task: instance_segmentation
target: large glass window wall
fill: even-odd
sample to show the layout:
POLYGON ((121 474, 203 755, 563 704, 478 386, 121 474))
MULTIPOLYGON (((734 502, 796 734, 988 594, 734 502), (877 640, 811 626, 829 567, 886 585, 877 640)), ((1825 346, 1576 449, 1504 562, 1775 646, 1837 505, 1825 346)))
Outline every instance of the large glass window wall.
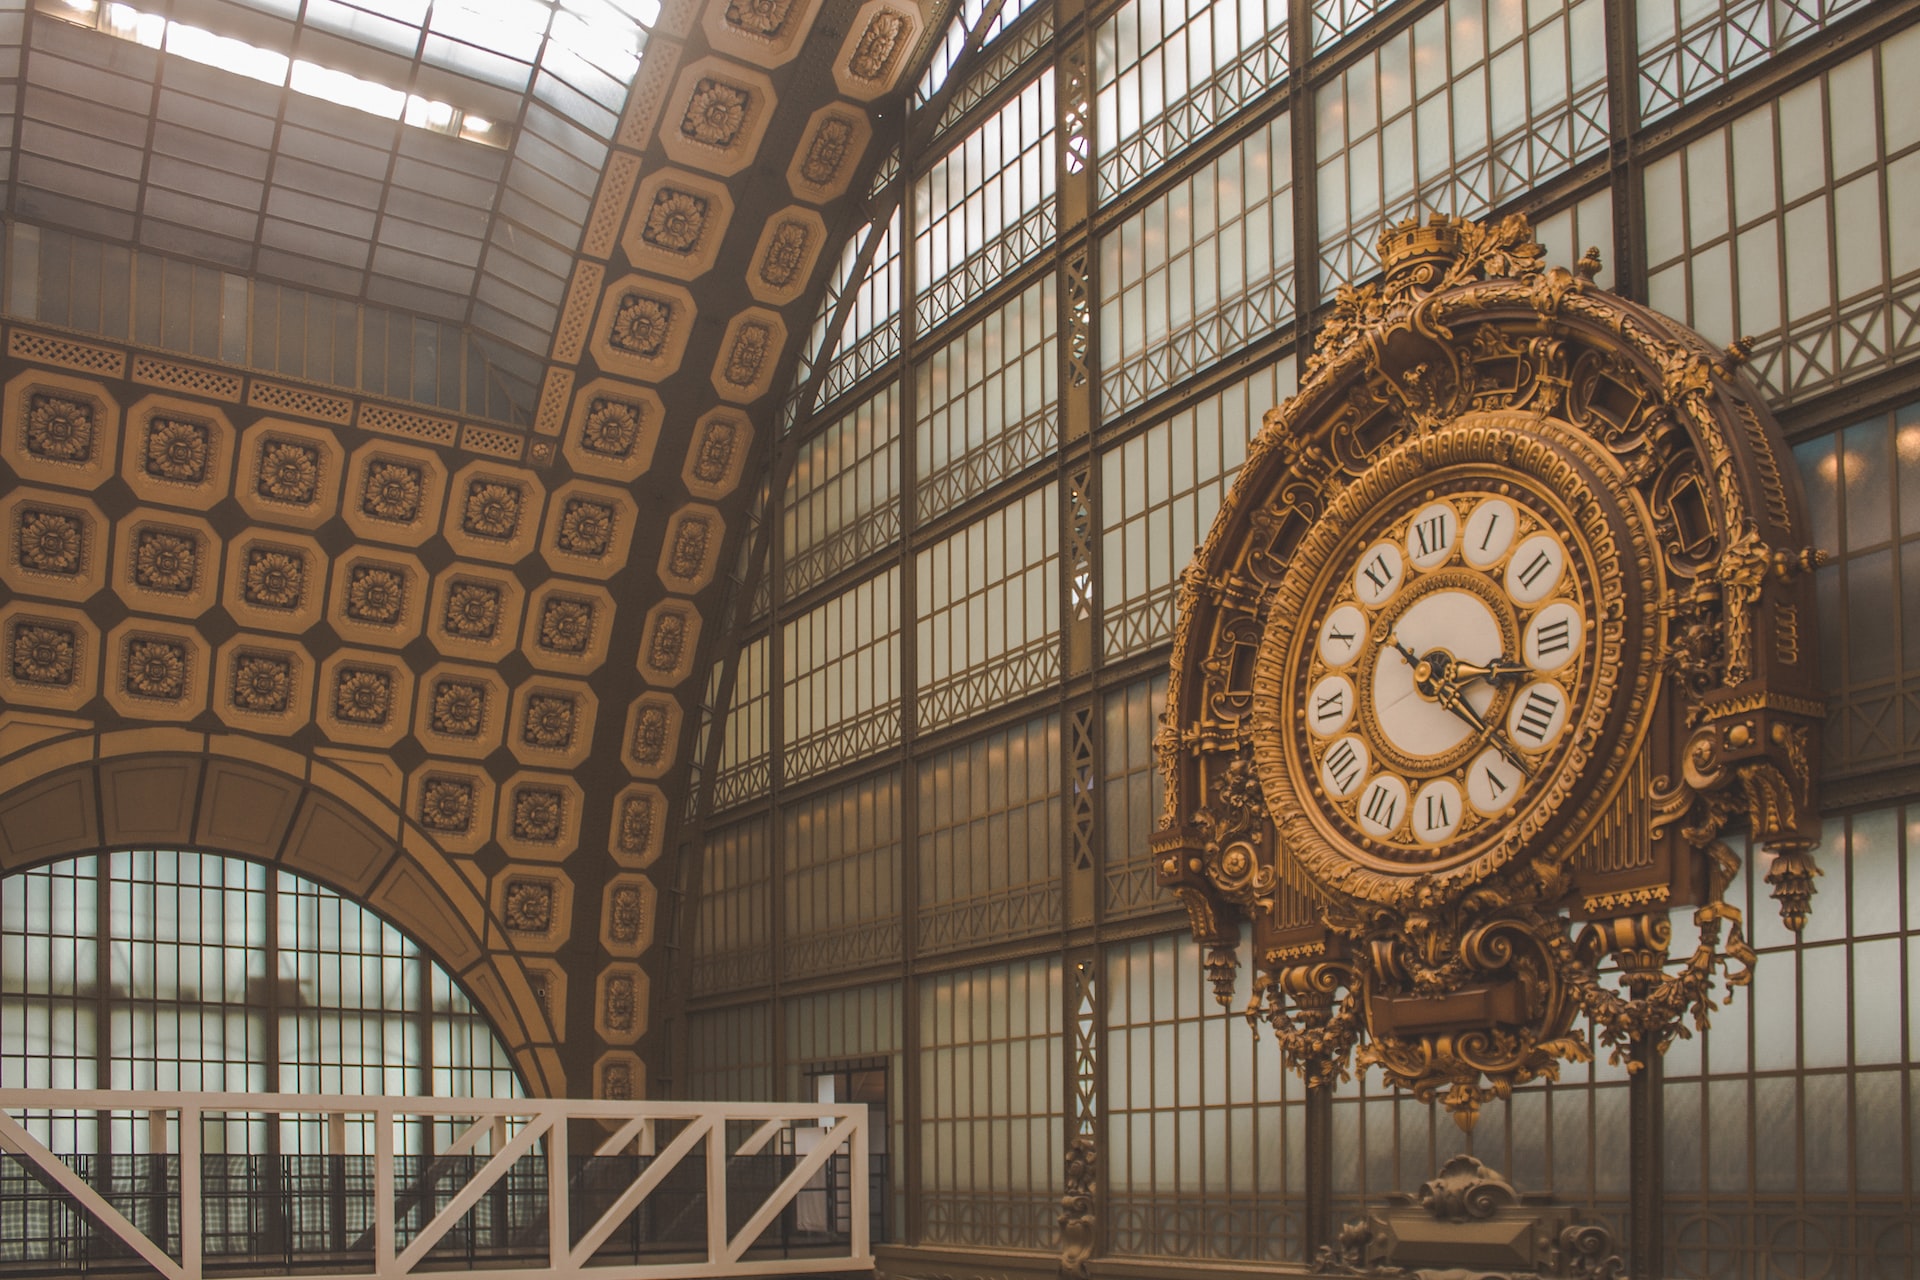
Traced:
POLYGON ((1153 757, 1179 580, 1270 408, 1292 392, 1337 288, 1377 273, 1372 244, 1384 222, 1431 210, 1482 217, 1525 210, 1556 266, 1599 250, 1598 282, 1674 313, 1719 342, 1757 338, 1750 370, 1785 422, 1809 491, 1814 542, 1835 556, 1820 572, 1823 659, 1834 698, 1825 761, 1830 824, 1814 931, 1797 944, 1777 934, 1763 890, 1752 904, 1766 1014, 1742 992, 1666 1063, 1665 1247, 1673 1276, 1911 1274, 1916 1103, 1913 879, 1906 801, 1920 796, 1920 577, 1920 449, 1916 239, 1900 219, 1920 198, 1920 109, 1898 91, 1898 69, 1920 64, 1920 15, 1874 4, 1562 0, 1315 0, 1305 5, 1118 0, 1070 12, 1039 3, 998 10, 977 53, 963 35, 988 9, 970 4, 949 33, 876 188, 874 243, 849 247, 836 290, 865 262, 877 302, 836 341, 820 325, 806 367, 836 371, 790 408, 795 467, 771 513, 786 533, 772 566, 767 786, 732 790, 704 839, 724 859, 740 823, 768 820, 773 970, 766 982, 693 996, 687 1021, 689 1086, 798 1091, 830 1069, 888 1072, 896 1242, 1051 1254, 1068 1141, 1088 1133, 1101 1151, 1096 1210, 1105 1252, 1248 1265, 1306 1259, 1310 1192, 1350 1218, 1366 1198, 1415 1187, 1462 1150, 1625 1231, 1631 1078, 1605 1056, 1488 1107, 1474 1133, 1368 1075, 1341 1085, 1325 1113, 1337 1154, 1325 1185, 1312 1185, 1305 1092, 1234 1014, 1219 1013, 1179 905, 1159 891, 1148 843, 1164 800, 1153 757))

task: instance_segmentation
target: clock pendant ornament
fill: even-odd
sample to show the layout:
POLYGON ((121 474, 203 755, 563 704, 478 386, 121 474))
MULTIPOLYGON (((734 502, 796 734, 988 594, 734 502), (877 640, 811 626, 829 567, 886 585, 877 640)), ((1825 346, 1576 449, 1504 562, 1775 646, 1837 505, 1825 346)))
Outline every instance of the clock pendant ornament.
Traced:
POLYGON ((1724 836, 1741 827, 1771 859, 1766 876, 1790 929, 1807 920, 1818 825, 1811 801, 1820 722, 1806 518, 1779 429, 1738 369, 1745 346, 1719 352, 1686 328, 1594 285, 1599 255, 1551 270, 1523 217, 1488 225, 1439 216, 1382 235, 1383 283, 1342 290, 1296 397, 1272 411, 1182 584, 1167 708, 1157 745, 1167 804, 1153 842, 1160 881, 1184 902, 1222 1004, 1229 1002, 1249 921, 1255 994, 1247 1016, 1272 1023, 1287 1061, 1317 1086, 1366 1064, 1423 1099, 1440 1095, 1465 1127, 1483 1102, 1589 1054, 1573 1020, 1584 1013, 1616 1059, 1661 1049, 1714 1008, 1717 980, 1744 986, 1754 958, 1725 891, 1742 864, 1724 836), (1691 907, 1700 943, 1683 962, 1669 963, 1670 911, 1691 907), (1621 973, 1617 988, 1597 976, 1609 958, 1621 973))

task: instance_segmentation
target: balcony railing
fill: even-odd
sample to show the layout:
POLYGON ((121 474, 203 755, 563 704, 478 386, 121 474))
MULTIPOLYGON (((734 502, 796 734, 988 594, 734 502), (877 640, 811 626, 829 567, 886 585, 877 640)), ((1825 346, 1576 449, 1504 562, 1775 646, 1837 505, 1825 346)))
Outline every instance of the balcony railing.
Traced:
POLYGON ((306 1277, 398 1277, 453 1268, 485 1270, 493 1280, 536 1280, 587 1275, 599 1280, 843 1272, 870 1269, 879 1157, 870 1157, 864 1105, 498 1100, 0 1089, 0 1276, 157 1273, 166 1280, 299 1274, 306 1277), (138 1150, 55 1153, 46 1142, 54 1134, 112 1137, 138 1150))

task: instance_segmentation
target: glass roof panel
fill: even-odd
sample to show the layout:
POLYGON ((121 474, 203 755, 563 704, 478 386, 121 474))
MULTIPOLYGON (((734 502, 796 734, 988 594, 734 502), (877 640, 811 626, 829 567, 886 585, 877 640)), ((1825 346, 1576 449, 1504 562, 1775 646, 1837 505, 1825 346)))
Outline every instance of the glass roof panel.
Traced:
POLYGON ((280 282, 413 308, 539 356, 564 293, 570 261, 658 3, 651 0, 27 0, 0 0, 0 67, 19 66, 18 126, 0 172, 8 216, 219 265, 280 282))

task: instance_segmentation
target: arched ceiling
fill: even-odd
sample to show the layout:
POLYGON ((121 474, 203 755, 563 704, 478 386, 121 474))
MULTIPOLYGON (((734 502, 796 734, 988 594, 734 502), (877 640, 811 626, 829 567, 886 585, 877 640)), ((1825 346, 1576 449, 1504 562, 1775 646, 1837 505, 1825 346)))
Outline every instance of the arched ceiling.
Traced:
MULTIPOLYGON (((233 808, 209 789, 255 760, 277 786, 344 805, 394 851, 384 906, 434 944, 436 912, 477 956, 457 966, 540 1088, 579 1094, 639 1093, 650 1048, 649 989, 665 972, 653 920, 708 667, 726 626, 720 611, 779 397, 879 158, 875 128, 889 128, 933 15, 909 0, 675 0, 659 13, 564 270, 533 430, 524 434, 448 419, 367 397, 11 323, 0 368, 0 580, 0 870, 60 855, 126 826, 107 819, 50 830, 32 783, 79 762, 204 756, 195 798, 156 839, 195 839, 205 816, 233 808)), ((263 858, 299 843, 304 874, 330 877, 297 798, 247 838, 263 858)), ((194 75, 160 56, 154 98, 194 75)))
POLYGON ((543 353, 657 5, 656 0, 385 0, 357 5, 334 0, 159 0, 44 0, 0 25, 0 64, 18 77, 3 131, 11 152, 5 207, 12 217, 456 322, 532 355, 543 353))

